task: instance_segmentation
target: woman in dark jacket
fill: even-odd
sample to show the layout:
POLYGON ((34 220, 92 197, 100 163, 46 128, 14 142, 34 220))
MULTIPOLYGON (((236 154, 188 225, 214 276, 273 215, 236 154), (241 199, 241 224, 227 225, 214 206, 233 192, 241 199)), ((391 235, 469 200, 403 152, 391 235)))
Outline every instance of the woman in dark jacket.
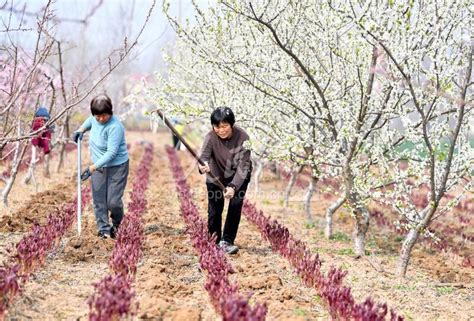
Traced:
POLYGON ((213 129, 205 136, 200 157, 207 164, 203 166, 199 165, 199 172, 204 173, 212 173, 227 187, 223 192, 208 174, 206 180, 208 195, 208 230, 211 235, 216 235, 216 241, 226 253, 233 254, 238 253, 238 248, 234 243, 237 233, 244 199, 251 176, 252 166, 250 155, 250 150, 245 149, 242 144, 249 139, 248 134, 239 127, 235 126, 235 115, 229 107, 219 107, 213 111, 210 118, 213 129), (230 199, 229 206, 223 233, 221 235, 222 215, 224 204, 224 198, 230 199))

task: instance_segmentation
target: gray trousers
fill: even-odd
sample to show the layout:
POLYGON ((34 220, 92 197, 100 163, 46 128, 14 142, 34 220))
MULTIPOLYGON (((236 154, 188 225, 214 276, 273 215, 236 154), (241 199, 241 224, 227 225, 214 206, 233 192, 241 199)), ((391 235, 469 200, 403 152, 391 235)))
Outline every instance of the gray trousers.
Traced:
POLYGON ((122 220, 124 214, 123 203, 122 199, 127 181, 129 170, 129 161, 128 161, 120 165, 111 167, 104 167, 101 172, 97 171, 94 172, 91 177, 92 187, 93 205, 98 231, 105 233, 110 233, 109 216, 108 214, 109 210, 113 226, 118 228, 122 220))

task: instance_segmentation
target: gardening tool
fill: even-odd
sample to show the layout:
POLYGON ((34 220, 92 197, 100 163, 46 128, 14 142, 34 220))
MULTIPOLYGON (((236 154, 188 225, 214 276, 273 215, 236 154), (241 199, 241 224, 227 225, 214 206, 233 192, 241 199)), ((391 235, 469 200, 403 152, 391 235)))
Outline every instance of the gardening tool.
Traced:
MULTIPOLYGON (((188 150, 192 155, 198 162, 200 165, 204 166, 206 165, 204 161, 200 158, 194 150, 182 136, 178 132, 173 125, 160 109, 158 109, 151 112, 151 113, 155 112, 162 118, 164 122, 170 129, 173 133, 182 143, 188 150)), ((218 186, 224 191, 225 191, 225 187, 215 175, 209 172, 208 174, 213 178, 218 186)))
POLYGON ((82 208, 81 187, 81 141, 80 137, 77 141, 77 157, 78 155, 77 164, 77 232, 80 237, 81 232, 81 228, 82 208))

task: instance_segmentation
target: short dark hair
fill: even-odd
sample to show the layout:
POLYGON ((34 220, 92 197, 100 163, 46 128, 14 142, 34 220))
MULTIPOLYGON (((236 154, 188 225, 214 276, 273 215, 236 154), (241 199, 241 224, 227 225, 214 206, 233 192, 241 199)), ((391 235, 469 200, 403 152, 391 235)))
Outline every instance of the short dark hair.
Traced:
POLYGON ((232 128, 235 123, 235 117, 233 111, 228 107, 217 107, 212 113, 210 118, 212 126, 217 126, 222 122, 230 124, 232 128))
POLYGON ((92 115, 100 115, 104 114, 113 115, 113 111, 112 110, 113 108, 111 100, 106 94, 100 94, 92 99, 90 105, 90 107, 92 115))

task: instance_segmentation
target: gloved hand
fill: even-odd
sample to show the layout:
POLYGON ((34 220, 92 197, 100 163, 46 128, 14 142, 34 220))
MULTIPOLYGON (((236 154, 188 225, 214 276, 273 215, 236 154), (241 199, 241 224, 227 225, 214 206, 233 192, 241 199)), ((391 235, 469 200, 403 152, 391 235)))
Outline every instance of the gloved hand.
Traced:
POLYGON ((78 140, 82 140, 83 138, 83 132, 79 131, 75 131, 73 134, 72 138, 76 144, 77 142, 78 144, 78 140))
POLYGON ((81 176, 81 180, 84 181, 88 179, 91 175, 91 172, 89 168, 88 168, 82 172, 81 176))

